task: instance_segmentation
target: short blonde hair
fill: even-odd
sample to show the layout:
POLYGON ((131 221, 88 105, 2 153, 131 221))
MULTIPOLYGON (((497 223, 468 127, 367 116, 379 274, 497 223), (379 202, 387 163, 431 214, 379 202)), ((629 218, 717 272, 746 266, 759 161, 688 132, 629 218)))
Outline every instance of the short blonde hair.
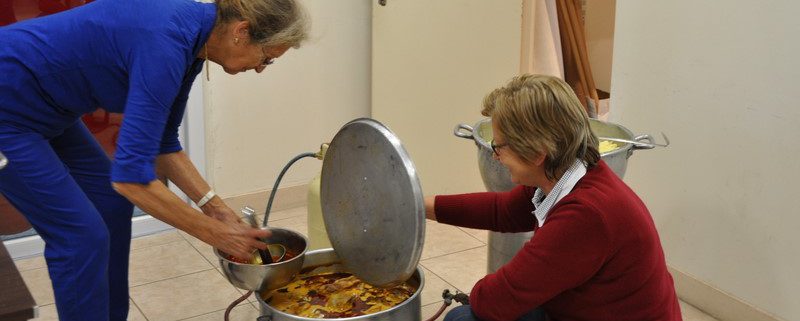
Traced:
POLYGON ((266 46, 287 46, 299 48, 302 42, 308 38, 309 19, 304 7, 295 0, 217 0, 217 24, 224 24, 238 20, 244 20, 250 23, 249 30, 251 41, 266 46))
POLYGON ((526 161, 530 162, 540 155, 545 154, 545 172, 547 177, 553 181, 560 177, 579 158, 591 169, 599 160, 598 139, 591 130, 587 113, 569 85, 559 78, 545 75, 521 75, 512 79, 506 86, 494 90, 484 98, 482 114, 491 117, 498 129, 506 138, 509 148, 526 161))

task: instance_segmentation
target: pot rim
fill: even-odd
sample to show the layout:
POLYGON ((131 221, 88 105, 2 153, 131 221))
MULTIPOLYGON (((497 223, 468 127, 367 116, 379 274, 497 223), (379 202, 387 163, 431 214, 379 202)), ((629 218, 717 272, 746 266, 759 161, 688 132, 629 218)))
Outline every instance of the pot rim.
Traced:
MULTIPOLYGON (((369 318, 386 314, 399 309, 403 307, 410 302, 420 298, 422 290, 425 284, 425 279, 423 271, 419 264, 416 266, 416 272, 419 276, 419 286, 415 293, 405 301, 400 304, 386 310, 367 315, 361 316, 342 318, 310 318, 289 314, 274 308, 265 302, 261 295, 261 291, 255 291, 256 298, 260 305, 270 310, 274 314, 300 321, 309 321, 332 320, 342 321, 355 320, 364 320, 365 317, 369 318)), ((331 252, 335 254, 335 250, 332 248, 325 248, 306 252, 306 257, 316 255, 320 255, 331 252)), ((332 260, 336 263, 342 264, 340 258, 337 260, 332 260)), ((308 268, 304 266, 303 269, 308 268)))
MULTIPOLYGON (((481 125, 491 121, 491 118, 484 118, 475 123, 473 127, 472 135, 475 142, 479 147, 485 150, 491 151, 491 147, 488 142, 480 134, 481 125)), ((600 120, 592 118, 589 118, 590 122, 596 122, 605 125, 609 125, 620 129, 628 135, 628 137, 618 137, 620 138, 632 140, 636 138, 629 129, 619 124, 600 120)), ((620 148, 601 154, 601 157, 608 156, 613 156, 622 153, 627 153, 634 145, 630 143, 618 143, 621 144, 620 148)))

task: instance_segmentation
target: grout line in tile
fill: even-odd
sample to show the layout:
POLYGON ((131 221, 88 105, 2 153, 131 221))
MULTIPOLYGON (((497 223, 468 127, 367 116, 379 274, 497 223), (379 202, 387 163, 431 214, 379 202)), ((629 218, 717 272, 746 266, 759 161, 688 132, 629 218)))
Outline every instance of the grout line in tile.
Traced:
POLYGON ((181 239, 168 242, 164 243, 155 244, 147 246, 144 246, 138 247, 135 249, 130 250, 130 253, 132 253, 140 251, 144 249, 148 249, 153 247, 166 245, 175 243, 179 242, 184 241, 188 242, 188 240, 185 240, 181 235, 181 239))
POLYGON ((460 230, 468 235, 474 239, 485 245, 487 245, 487 243, 482 240, 478 238, 472 234, 466 231, 461 227, 458 227, 459 229, 460 230))
POLYGON ((453 252, 441 254, 436 256, 428 257, 424 259, 421 259, 420 262, 436 258, 441 258, 439 257, 455 254, 460 253, 466 251, 473 250, 479 248, 488 246, 485 244, 482 245, 465 249, 453 252))
MULTIPOLYGON (((201 316, 218 312, 222 311, 224 316, 224 311, 226 311, 228 307, 227 308, 227 305, 225 309, 215 310, 213 311, 200 314, 191 316, 176 320, 179 321, 186 320, 201 316)), ((234 307, 238 307, 241 306, 245 304, 249 304, 249 302, 245 301, 241 302, 234 307)))
POLYGON ((204 260, 212 265, 212 268, 215 268, 217 265, 218 267, 219 262, 214 261, 214 262, 211 261, 204 255, 200 251, 193 243, 188 240, 185 241, 195 250, 197 254, 201 256, 204 260))
POLYGON ((423 266, 426 271, 442 280, 448 286, 453 288, 457 290, 458 291, 460 291, 457 287, 450 283, 448 280, 441 276, 435 273, 435 272, 428 268, 423 266))
POLYGON ((130 288, 138 287, 151 284, 153 283, 160 282, 173 279, 182 277, 199 273, 205 272, 211 270, 217 270, 213 267, 209 267, 209 268, 192 272, 178 275, 163 279, 144 283, 138 284, 135 286, 130 286, 130 288))
POLYGON ((129 295, 129 299, 133 305, 134 305, 139 312, 139 313, 146 321, 150 321, 138 305, 133 298, 129 295))

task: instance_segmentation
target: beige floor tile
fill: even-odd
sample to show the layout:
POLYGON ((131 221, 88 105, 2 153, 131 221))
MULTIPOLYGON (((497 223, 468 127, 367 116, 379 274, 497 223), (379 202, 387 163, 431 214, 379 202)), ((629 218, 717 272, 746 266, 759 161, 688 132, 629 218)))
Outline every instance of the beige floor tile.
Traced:
MULTIPOLYGON (((245 302, 233 308, 229 316, 229 321, 254 321, 259 316, 259 312, 254 306, 250 304, 245 302)), ((224 315, 225 309, 214 311, 214 312, 190 318, 181 321, 215 321, 224 320, 224 315)))
POLYGON ((717 319, 710 316, 699 310, 693 306, 680 300, 680 306, 682 314, 683 321, 717 321, 717 319))
POLYGON ((47 267, 24 271, 19 272, 21 275, 33 297, 37 305, 42 306, 48 305, 54 303, 54 295, 51 280, 50 280, 47 267))
POLYGON ((474 229, 462 227, 458 228, 469 234, 485 244, 488 244, 488 239, 489 231, 487 230, 474 229))
POLYGON ((446 282, 455 286, 458 290, 468 293, 476 281, 480 280, 486 273, 486 266, 487 262, 486 255, 486 245, 473 249, 420 261, 424 267, 440 277, 446 282))
POLYGON ((445 289, 449 289, 451 292, 455 292, 455 287, 447 282, 431 271, 423 267, 422 269, 424 274, 425 282, 421 295, 421 305, 425 306, 429 304, 442 301, 442 293, 445 289))
POLYGON ((23 271, 42 268, 46 267, 46 262, 42 254, 37 256, 30 257, 28 258, 15 260, 14 262, 16 266, 19 271, 23 271))
POLYGON ((205 314, 225 309, 231 303, 241 295, 226 279, 215 270, 209 270, 134 287, 130 291, 131 297, 143 314, 149 321, 178 320, 205 314))
POLYGON ((186 240, 139 249, 131 252, 130 273, 129 277, 131 286, 135 286, 151 282, 163 280, 200 271, 212 269, 212 265, 193 247, 186 240))
POLYGON ((296 216, 292 217, 278 220, 271 220, 267 225, 274 227, 279 227, 289 229, 304 235, 308 235, 307 220, 306 216, 296 216))
POLYGON ((55 304, 48 304, 50 305, 38 306, 38 317, 30 320, 35 321, 59 321, 55 304))
POLYGON ((214 254, 213 247, 198 239, 182 231, 177 232, 200 254, 211 264, 215 267, 218 267, 219 265, 217 256, 214 254))
POLYGON ((131 241, 131 251, 135 250, 154 246, 161 245, 183 240, 183 239, 177 231, 178 230, 172 229, 174 230, 163 231, 152 235, 142 236, 135 238, 131 241))
MULTIPOLYGON (((59 321, 55 304, 49 304, 47 305, 38 307, 38 317, 30 320, 35 321, 59 321)), ((137 307, 136 307, 131 300, 128 318, 129 321, 147 321, 137 307)))
POLYGON ((147 321, 147 320, 142 313, 136 304, 135 304, 131 299, 129 303, 130 305, 128 317, 128 321, 147 321))
MULTIPOLYGON (((423 305, 421 309, 422 320, 426 320, 430 318, 436 314, 443 304, 442 299, 438 302, 432 303, 427 305, 423 305)), ((436 320, 443 320, 445 315, 451 310, 456 307, 460 305, 459 303, 455 302, 448 306, 436 320)))
POLYGON ((438 223, 428 219, 426 225, 425 242, 421 259, 426 259, 478 247, 486 245, 455 226, 438 223))

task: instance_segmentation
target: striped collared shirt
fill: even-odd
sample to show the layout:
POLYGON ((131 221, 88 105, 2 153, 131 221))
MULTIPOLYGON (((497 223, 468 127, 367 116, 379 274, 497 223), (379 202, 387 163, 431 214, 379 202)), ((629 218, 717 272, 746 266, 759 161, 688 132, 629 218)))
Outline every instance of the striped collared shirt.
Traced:
POLYGON ((571 191, 580 179, 585 175, 587 170, 586 166, 580 159, 576 159, 575 161, 558 181, 549 194, 545 195, 541 188, 537 188, 532 199, 535 210, 531 213, 536 217, 540 228, 543 225, 551 208, 571 191))

